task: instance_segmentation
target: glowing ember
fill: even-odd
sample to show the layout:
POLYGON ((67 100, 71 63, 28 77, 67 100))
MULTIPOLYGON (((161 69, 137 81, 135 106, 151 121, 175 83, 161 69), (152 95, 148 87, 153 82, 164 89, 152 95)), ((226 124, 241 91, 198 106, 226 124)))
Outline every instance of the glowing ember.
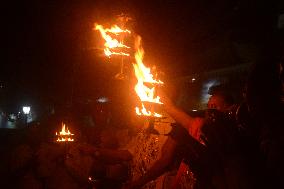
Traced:
MULTIPOLYGON (((135 87, 135 90, 137 94, 142 102, 150 102, 151 103, 162 104, 162 103, 159 96, 155 96, 156 90, 157 85, 163 84, 163 82, 159 80, 154 79, 153 74, 152 76, 150 68, 147 68, 143 63, 144 51, 141 44, 141 38, 139 35, 136 39, 135 43, 135 47, 136 51, 135 56, 136 63, 134 64, 133 64, 137 81, 137 83, 135 87)), ((142 103, 142 107, 141 111, 137 106, 136 109, 136 113, 139 115, 152 116, 157 117, 161 117, 161 115, 150 111, 145 108, 143 103, 142 103)))
POLYGON ((64 125, 66 124, 62 123, 62 129, 59 133, 59 135, 56 131, 56 136, 58 136, 57 141, 58 142, 71 142, 75 140, 70 136, 75 135, 73 134, 69 131, 69 129, 64 125))
POLYGON ((111 57, 109 56, 114 55, 131 56, 129 55, 131 54, 122 52, 121 53, 122 49, 126 48, 128 49, 131 48, 125 45, 121 42, 120 41, 112 37, 114 37, 118 38, 119 37, 123 34, 128 34, 132 33, 128 30, 123 30, 119 27, 116 25, 112 26, 111 28, 107 28, 105 29, 102 25, 96 24, 94 29, 100 31, 101 35, 104 39, 105 41, 105 45, 104 43, 105 48, 104 51, 106 56, 111 57), (115 51, 115 49, 118 49, 118 51, 115 51))

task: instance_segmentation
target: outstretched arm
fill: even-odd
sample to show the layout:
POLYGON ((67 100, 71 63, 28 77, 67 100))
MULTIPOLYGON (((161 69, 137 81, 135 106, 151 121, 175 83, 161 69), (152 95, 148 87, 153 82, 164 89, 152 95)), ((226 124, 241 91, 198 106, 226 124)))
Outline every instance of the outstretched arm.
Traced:
POLYGON ((162 149, 162 153, 160 159, 156 161, 152 167, 148 170, 146 174, 134 181, 127 184, 129 185, 125 186, 125 189, 134 189, 142 187, 142 186, 151 181, 155 179, 161 175, 166 171, 167 171, 168 166, 172 163, 173 159, 177 144, 170 136, 165 143, 162 149))
POLYGON ((108 149, 98 148, 88 145, 83 145, 85 146, 81 146, 80 149, 83 153, 91 155, 96 158, 105 162, 114 163, 118 163, 122 161, 128 161, 132 160, 132 155, 128 150, 124 150, 108 149))
POLYGON ((164 94, 162 94, 161 99, 162 97, 162 101, 164 104, 164 109, 172 118, 186 129, 187 129, 192 125, 193 125, 194 118, 193 118, 187 114, 182 110, 175 106, 173 102, 164 94))
POLYGON ((97 149, 98 157, 100 159, 109 161, 114 162, 128 161, 132 160, 132 154, 127 150, 120 150, 104 149, 97 149))

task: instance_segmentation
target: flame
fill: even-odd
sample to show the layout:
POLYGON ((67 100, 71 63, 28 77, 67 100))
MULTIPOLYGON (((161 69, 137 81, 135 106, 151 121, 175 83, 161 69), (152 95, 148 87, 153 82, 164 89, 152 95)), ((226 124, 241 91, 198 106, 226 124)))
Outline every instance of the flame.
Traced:
POLYGON ((119 27, 116 25, 115 25, 110 28, 104 28, 102 25, 96 24, 94 29, 100 31, 101 35, 104 39, 105 41, 105 45, 104 43, 105 48, 104 51, 106 56, 110 57, 111 55, 115 55, 130 56, 130 54, 129 53, 119 52, 115 52, 114 49, 121 48, 118 50, 122 50, 124 48, 130 49, 128 48, 131 48, 127 46, 120 42, 116 39, 112 37, 113 35, 117 37, 124 33, 129 34, 132 32, 128 30, 123 30, 119 27))
MULTIPOLYGON (((146 67, 143 63, 144 51, 141 44, 141 37, 136 35, 135 40, 135 63, 133 63, 136 79, 137 77, 137 83, 135 87, 135 90, 141 101, 141 109, 136 106, 136 113, 139 115, 159 117, 163 116, 153 111, 147 110, 142 102, 148 102, 156 104, 164 104, 160 100, 160 96, 156 96, 157 90, 157 86, 163 84, 163 82, 154 78, 153 74, 151 73, 151 69, 146 67)), ((115 25, 110 28, 104 28, 102 25, 96 24, 94 29, 100 31, 102 37, 104 38, 105 42, 104 46, 105 46, 104 52, 106 56, 110 57, 111 55, 115 55, 130 56, 130 54, 121 50, 129 49, 131 48, 116 40, 117 37, 123 38, 119 35, 124 34, 133 34, 127 29, 124 30, 119 27, 115 25)), ((149 108, 153 109, 153 106, 149 108)))
MULTIPOLYGON (((135 47, 136 51, 135 56, 136 63, 132 65, 134 66, 135 75, 137 79, 137 83, 135 87, 135 90, 137 94, 142 102, 152 102, 150 103, 164 104, 160 101, 160 97, 158 96, 155 97, 156 90, 156 86, 162 84, 163 84, 163 82, 159 80, 154 79, 153 74, 152 76, 150 68, 147 68, 143 63, 144 51, 141 44, 141 37, 137 35, 135 43, 135 47), (147 85, 144 84, 149 84, 147 85)), ((136 113, 139 115, 152 116, 157 117, 161 117, 161 115, 151 111, 147 110, 146 109, 143 103, 142 103, 142 107, 141 111, 137 106, 136 109, 136 113)))
POLYGON ((151 111, 147 111, 146 108, 145 109, 143 102, 142 104, 142 110, 140 111, 141 110, 137 107, 135 108, 136 110, 136 114, 142 116, 142 115, 147 116, 162 117, 162 115, 155 112, 153 114, 151 111))
POLYGON ((73 141, 74 141, 74 139, 70 137, 73 135, 65 125, 66 124, 62 123, 62 129, 59 133, 59 135, 56 131, 56 136, 58 136, 57 141, 58 142, 73 141))

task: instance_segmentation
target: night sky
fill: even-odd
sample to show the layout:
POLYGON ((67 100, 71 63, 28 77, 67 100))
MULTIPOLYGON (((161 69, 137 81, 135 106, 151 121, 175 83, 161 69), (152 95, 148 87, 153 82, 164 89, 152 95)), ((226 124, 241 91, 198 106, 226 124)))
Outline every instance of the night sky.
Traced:
POLYGON ((128 0, 116 1, 112 0, 100 1, 91 0, 81 1, 70 0, 54 1, 16 1, 2 3, 1 15, 2 49, 3 56, 1 62, 0 79, 4 84, 6 99, 14 103, 21 103, 25 100, 30 102, 34 99, 41 101, 57 101, 70 99, 74 93, 83 98, 98 95, 111 83, 110 79, 118 69, 103 63, 106 59, 100 56, 98 52, 94 50, 96 38, 101 36, 92 30, 95 21, 102 24, 111 20, 121 13, 126 13, 133 18, 133 29, 142 36, 147 62, 158 67, 162 71, 171 79, 194 73, 206 71, 242 63, 238 55, 233 49, 232 42, 243 43, 253 43, 260 42, 266 38, 275 26, 277 10, 274 3, 258 1, 228 1, 224 0, 212 1, 207 0, 191 1, 171 1, 167 0, 149 1, 132 1, 128 0))

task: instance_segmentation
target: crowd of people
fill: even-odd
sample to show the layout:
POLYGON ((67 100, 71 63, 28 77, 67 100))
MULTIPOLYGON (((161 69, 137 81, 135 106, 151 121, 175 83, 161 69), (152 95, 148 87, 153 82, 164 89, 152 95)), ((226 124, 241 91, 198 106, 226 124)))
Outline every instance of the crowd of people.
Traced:
POLYGON ((252 69, 245 87, 243 98, 241 102, 235 102, 230 92, 222 85, 212 87, 208 92, 211 96, 207 105, 207 109, 198 114, 193 114, 186 112, 177 106, 165 92, 161 93, 163 113, 164 117, 159 120, 131 115, 126 111, 121 111, 119 106, 115 108, 112 115, 106 113, 101 109, 94 114, 94 127, 81 126, 91 124, 80 117, 75 120, 65 120, 81 127, 70 127, 76 134, 76 141, 67 147, 52 140, 60 119, 49 119, 45 124, 29 126, 25 142, 14 148, 9 156, 9 170, 7 178, 10 188, 33 188, 37 189, 52 188, 135 189, 141 188, 158 189, 242 189, 265 188, 284 188, 282 180, 284 164, 283 109, 283 63, 265 64, 264 62, 256 65, 252 69))

